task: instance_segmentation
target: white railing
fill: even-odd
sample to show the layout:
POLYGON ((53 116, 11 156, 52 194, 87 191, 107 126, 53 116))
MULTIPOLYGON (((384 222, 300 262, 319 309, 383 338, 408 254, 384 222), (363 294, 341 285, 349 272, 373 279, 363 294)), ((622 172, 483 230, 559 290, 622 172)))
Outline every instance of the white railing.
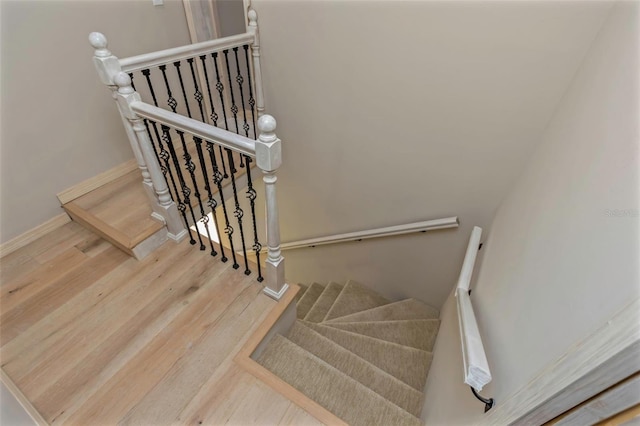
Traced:
POLYGON ((455 228, 459 226, 458 218, 454 216, 446 218, 430 220, 367 230, 339 234, 289 242, 281 244, 281 250, 288 250, 340 243, 359 241, 368 239, 379 238, 416 233, 431 231, 440 229, 455 228))
MULTIPOLYGON (((482 341, 470 298, 470 284, 483 229, 476 226, 473 230, 469 241, 460 275, 457 284, 456 293, 464 372, 464 382, 471 387, 475 395, 480 398, 475 391, 481 391, 492 379, 482 341)), ((486 405, 485 411, 493 405, 493 400, 481 399, 486 405)))
POLYGON ((254 42, 254 36, 251 32, 198 43, 135 56, 126 58, 119 59, 121 70, 125 72, 131 72, 166 64, 209 53, 226 49, 245 44, 250 44, 254 42))
POLYGON ((106 37, 99 33, 90 33, 89 40, 94 50, 94 64, 102 82, 109 87, 117 104, 131 146, 143 178, 143 185, 156 217, 161 218, 165 224, 170 238, 179 241, 186 237, 188 232, 171 194, 145 124, 144 118, 254 158, 257 166, 264 174, 266 212, 267 220, 267 258, 265 264, 266 285, 264 292, 272 298, 281 299, 288 287, 284 279, 284 260, 281 254, 278 212, 276 194, 276 172, 282 163, 281 142, 275 133, 276 122, 273 117, 263 114, 264 106, 260 66, 259 39, 256 12, 249 9, 247 33, 234 36, 122 59, 118 59, 108 50, 106 37), (252 52, 252 86, 258 118, 259 137, 254 140, 143 102, 140 96, 133 88, 130 72, 154 67, 204 54, 249 44, 252 52))
POLYGON ((255 158, 256 141, 251 139, 202 122, 191 118, 180 115, 140 101, 133 101, 129 106, 135 113, 144 118, 163 123, 173 128, 190 134, 197 137, 213 142, 222 146, 255 158))

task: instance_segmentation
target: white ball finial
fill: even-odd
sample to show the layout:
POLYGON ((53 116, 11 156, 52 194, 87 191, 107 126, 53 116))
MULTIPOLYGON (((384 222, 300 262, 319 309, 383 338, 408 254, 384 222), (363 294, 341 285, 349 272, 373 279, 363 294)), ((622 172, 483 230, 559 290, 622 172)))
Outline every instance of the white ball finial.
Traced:
POLYGON ((111 52, 107 48, 108 43, 106 37, 102 33, 96 32, 92 32, 89 36, 89 41, 91 45, 95 50, 94 55, 97 57, 107 57, 111 56, 111 52))
POLYGON ((274 132, 276 128, 276 121, 274 117, 270 115, 265 114, 260 117, 258 121, 258 127, 261 133, 269 134, 274 132))
POLYGON ((249 9, 247 15, 250 23, 257 23, 257 18, 258 20, 257 14, 254 9, 249 9))
POLYGON ((123 72, 119 72, 113 79, 114 83, 119 87, 118 92, 122 94, 126 94, 135 92, 132 86, 132 81, 130 77, 127 73, 123 72))
POLYGON ((106 49, 108 43, 106 38, 102 33, 96 32, 92 32, 89 36, 89 41, 91 45, 94 49, 106 49))

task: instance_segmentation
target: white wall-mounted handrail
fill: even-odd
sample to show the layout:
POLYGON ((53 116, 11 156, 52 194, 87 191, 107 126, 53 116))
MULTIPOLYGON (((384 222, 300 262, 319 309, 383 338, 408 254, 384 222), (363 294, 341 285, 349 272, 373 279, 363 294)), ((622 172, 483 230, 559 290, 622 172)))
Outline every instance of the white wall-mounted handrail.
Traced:
POLYGON ((254 34, 250 33, 241 34, 174 48, 119 59, 121 70, 125 72, 131 72, 170 63, 205 54, 247 44, 252 44, 255 38, 254 34))
POLYGON ((280 250, 288 250, 309 247, 347 242, 359 241, 361 240, 413 233, 430 231, 439 229, 454 228, 459 226, 458 218, 456 216, 440 219, 430 220, 406 224, 353 232, 296 241, 281 244, 280 250))
POLYGON ((130 108, 137 114, 142 117, 161 123, 173 128, 195 136, 252 157, 256 157, 256 144, 255 140, 231 132, 160 108, 154 106, 141 101, 135 101, 130 103, 130 108))
POLYGON ((464 371, 464 382, 479 392, 492 379, 482 341, 469 294, 469 288, 482 233, 482 228, 474 227, 469 241, 460 275, 457 283, 456 292, 459 324, 464 371))

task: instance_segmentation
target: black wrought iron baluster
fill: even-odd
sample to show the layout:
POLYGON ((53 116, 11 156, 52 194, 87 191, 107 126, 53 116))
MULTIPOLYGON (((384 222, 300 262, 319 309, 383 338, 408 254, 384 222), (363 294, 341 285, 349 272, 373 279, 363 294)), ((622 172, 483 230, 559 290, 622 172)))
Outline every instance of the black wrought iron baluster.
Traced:
POLYGON ((216 113, 211 92, 210 84, 209 79, 208 72, 206 64, 206 55, 199 56, 202 63, 203 70, 207 88, 207 91, 210 103, 212 113, 211 113, 210 117, 215 127, 217 127, 218 114, 216 113))
MULTIPOLYGON (((228 122, 226 114, 226 110, 224 100, 224 94, 223 96, 224 86, 222 82, 221 83, 220 75, 217 58, 218 58, 218 52, 212 52, 212 60, 214 64, 216 76, 216 90, 218 91, 222 109, 224 122, 226 130, 229 130, 228 126, 228 122)), ((218 146, 225 180, 228 176, 227 171, 221 146, 218 146)))
POLYGON ((144 69, 142 70, 141 71, 144 76, 145 76, 150 93, 155 106, 158 106, 157 100, 154 88, 150 78, 150 69, 144 69))
POLYGON ((181 61, 177 61, 173 63, 173 64, 176 69, 183 96, 184 99, 187 112, 189 118, 193 118, 192 117, 188 100, 186 91, 185 89, 183 80, 180 67, 181 65, 181 61))
MULTIPOLYGON (((187 206, 190 211, 194 225, 196 225, 195 213, 191 204, 190 197, 191 191, 189 187, 187 186, 182 173, 177 155, 170 134, 170 129, 168 126, 162 125, 163 135, 164 140, 168 147, 180 184, 183 197, 183 203, 182 209, 186 210, 187 206)), ((201 249, 204 249, 200 235, 197 231, 196 233, 200 242, 201 249)), ((191 230, 185 215, 186 226, 191 236, 191 230)), ((192 236, 190 243, 195 244, 196 243, 192 236)), ((176 131, 180 134, 182 132, 176 131)))
MULTIPOLYGON (((208 199, 207 204, 211 211, 216 233, 219 239, 221 238, 218 225, 216 213, 217 202, 214 197, 211 188, 205 160, 202 148, 203 139, 194 136, 193 138, 196 148, 201 168, 201 173, 204 180, 205 189, 207 192, 208 199)), ((227 261, 222 243, 219 245, 223 262, 227 261)), ((217 254, 212 243, 211 246, 212 250, 211 255, 216 256, 217 254)), ((207 222, 205 222, 205 227, 206 225, 209 238, 212 241, 208 229, 208 215, 207 218, 207 222)), ((210 150, 210 143, 207 143, 207 150, 210 150)), ((212 145, 211 149, 213 149, 212 145)))
POLYGON ((168 98, 167 103, 174 113, 176 112, 177 106, 178 104, 176 100, 172 95, 172 93, 168 80, 166 72, 166 65, 160 65, 159 68, 161 70, 165 84, 166 89, 168 98))
POLYGON ((224 148, 228 155, 228 159, 231 175, 231 179, 233 194, 235 205, 234 215, 238 221, 238 225, 240 232, 243 253, 245 265, 245 275, 252 274, 249 268, 248 261, 246 251, 246 245, 244 235, 243 225, 242 220, 244 213, 240 206, 238 197, 236 184, 235 177, 236 170, 234 164, 233 153, 229 148, 224 148))
POLYGON ((235 102, 235 97, 233 92, 233 88, 230 69, 229 61, 228 57, 229 49, 225 49, 223 52, 225 58, 225 62, 228 80, 230 96, 231 96, 231 102, 232 104, 230 109, 233 114, 235 124, 236 134, 239 134, 238 120, 237 118, 238 108, 235 102))
MULTIPOLYGON (((206 216, 197 184, 195 174, 195 169, 196 167, 191 158, 191 155, 189 154, 183 132, 176 130, 180 138, 183 151, 183 158, 185 161, 185 169, 189 172, 193 186, 194 193, 193 194, 198 202, 201 214, 201 221, 205 222, 205 227, 210 243, 211 239, 208 228, 204 219, 206 216)), ((205 250, 206 248, 198 231, 198 237, 200 244, 200 250, 205 250)), ((194 226, 198 227, 194 215, 194 226)), ((212 251, 214 247, 211 245, 212 251)), ((184 197, 188 200, 190 198, 184 197)), ((193 216, 193 209, 192 214, 193 216)))
MULTIPOLYGON (((225 233, 227 236, 229 241, 231 254, 233 261, 233 268, 238 270, 239 266, 237 262, 232 236, 234 231, 230 223, 229 219, 222 187, 223 176, 219 169, 217 162, 213 145, 211 142, 207 141, 207 151, 208 149, 213 171, 212 179, 214 183, 217 187, 222 206, 225 222, 225 233)), ((218 234, 221 241, 222 239, 221 234, 218 234)), ((219 246, 222 247, 222 241, 219 246)))
POLYGON ((249 98, 248 102, 251 108, 251 112, 253 128, 254 139, 257 139, 256 123, 255 114, 255 107, 256 103, 253 95, 253 91, 251 75, 251 69, 248 52, 249 46, 244 44, 243 48, 245 53, 245 60, 247 71, 248 82, 249 92, 249 98))
POLYGON ((135 85, 133 79, 134 81, 134 76, 133 72, 129 73, 128 74, 131 80, 131 85, 134 91, 136 91, 135 85))
MULTIPOLYGON (((246 107, 245 103, 244 92, 244 86, 243 88, 244 80, 240 68, 238 56, 238 46, 233 48, 235 58, 236 68, 237 73, 236 80, 238 84, 240 94, 241 98, 241 102, 244 122, 242 127, 245 132, 245 136, 249 137, 249 131, 250 127, 247 121, 246 107)), ((243 157, 241 156, 241 162, 243 157)))
POLYGON ((199 108, 201 115, 202 123, 206 123, 204 112, 203 103, 203 96, 198 84, 195 72, 194 65, 194 58, 188 58, 187 61, 189 64, 193 82, 194 86, 194 97, 198 103, 199 108))
MULTIPOLYGON (((157 148, 149 126, 149 122, 148 118, 143 120, 150 141, 155 154, 162 171, 165 181, 168 185, 169 183, 167 179, 167 173, 171 171, 162 164, 160 154, 157 148)), ((169 193, 173 201, 175 201, 175 199, 169 188, 169 193)), ((154 126, 157 126, 155 122, 153 122, 154 126)), ((160 142, 157 143, 160 145, 160 142)))
MULTIPOLYGON (((170 139, 168 126, 162 126, 163 134, 161 139, 157 134, 160 150, 160 156, 163 160, 165 169, 169 171, 171 181, 175 195, 175 201, 177 201, 177 207, 183 218, 187 230, 189 234, 191 245, 195 244, 195 241, 193 237, 192 232, 189 226, 186 214, 186 207, 182 200, 174 177, 171 169, 169 160, 171 156, 169 152, 165 148, 162 142, 164 141, 167 146, 171 146, 169 143, 170 139)), ((153 122, 151 123, 155 125, 157 123, 153 122)))
MULTIPOLYGON (((144 69, 140 72, 144 75, 155 106, 158 106, 156 97, 153 85, 150 78, 150 69, 144 69)), ((148 126, 147 120, 145 118, 144 122, 147 127, 148 134, 152 142, 152 146, 159 162, 160 162, 159 152, 154 143, 153 142, 153 138, 151 137, 151 133, 148 126)), ((158 143, 160 143, 160 135, 157 126, 156 122, 152 121, 152 122, 158 143)), ((166 179, 166 173, 165 175, 165 181, 166 179)))
POLYGON ((245 159, 248 183, 247 186, 247 197, 250 201, 254 238, 254 243, 252 247, 256 256, 256 260, 258 272, 257 282, 262 282, 264 279, 261 272, 260 253, 262 246, 259 241, 258 236, 255 207, 255 201, 257 194, 253 187, 251 173, 251 165, 252 159, 246 155, 245 159))

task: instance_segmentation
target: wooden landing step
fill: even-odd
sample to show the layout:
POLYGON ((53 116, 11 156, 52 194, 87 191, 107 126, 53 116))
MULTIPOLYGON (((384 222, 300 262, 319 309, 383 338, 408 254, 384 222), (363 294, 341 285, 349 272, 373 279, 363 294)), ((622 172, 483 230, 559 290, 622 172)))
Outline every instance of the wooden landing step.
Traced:
POLYGON ((142 185, 142 178, 140 172, 137 168, 89 192, 63 204, 63 207, 72 219, 110 242, 128 254, 140 260, 167 239, 163 223, 152 218, 152 212, 142 185))
MULTIPOLYGON (((141 175, 136 163, 132 160, 58 194, 59 199, 64 209, 74 221, 97 234, 136 259, 142 259, 165 241, 167 237, 164 224, 152 217, 152 211, 143 187, 141 175)), ((235 175, 237 189, 244 188, 247 183, 246 168, 239 167, 241 154, 233 153, 237 171, 235 175)), ((205 201, 206 197, 204 178, 201 173, 196 173, 196 183, 200 189, 202 201, 205 201)), ((222 185, 225 198, 231 196, 230 190, 231 180, 226 178, 222 185)), ((192 196, 191 203, 193 207, 197 206, 199 200, 192 196)), ((195 149, 192 143, 189 153, 196 159, 195 149)), ((211 190, 214 195, 218 193, 218 189, 212 184, 211 190)), ((188 180, 188 185, 193 188, 192 183, 188 180)), ((178 156, 183 156, 180 150, 178 156)), ((253 162, 252 169, 256 168, 253 162)))

